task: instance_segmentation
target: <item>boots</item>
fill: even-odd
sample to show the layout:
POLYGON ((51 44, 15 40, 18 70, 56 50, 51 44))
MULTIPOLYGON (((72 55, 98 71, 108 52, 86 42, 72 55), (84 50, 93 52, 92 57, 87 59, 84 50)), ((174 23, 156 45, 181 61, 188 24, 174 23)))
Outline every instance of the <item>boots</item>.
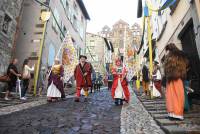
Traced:
POLYGON ((119 99, 120 105, 123 105, 123 99, 119 99))
POLYGON ((120 99, 116 98, 115 101, 115 105, 118 106, 119 105, 118 100, 120 99))
POLYGON ((79 98, 75 98, 74 102, 75 101, 76 102, 80 102, 80 99, 79 98))

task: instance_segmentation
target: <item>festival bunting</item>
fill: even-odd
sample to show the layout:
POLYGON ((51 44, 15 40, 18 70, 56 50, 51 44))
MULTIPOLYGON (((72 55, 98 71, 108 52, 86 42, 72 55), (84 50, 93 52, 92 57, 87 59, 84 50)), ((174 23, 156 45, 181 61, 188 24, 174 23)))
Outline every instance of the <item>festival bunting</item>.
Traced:
POLYGON ((156 7, 153 6, 150 1, 147 0, 146 2, 148 9, 156 12, 161 12, 161 11, 166 9, 167 8, 173 5, 174 3, 175 5, 176 0, 166 0, 165 2, 160 8, 156 7))

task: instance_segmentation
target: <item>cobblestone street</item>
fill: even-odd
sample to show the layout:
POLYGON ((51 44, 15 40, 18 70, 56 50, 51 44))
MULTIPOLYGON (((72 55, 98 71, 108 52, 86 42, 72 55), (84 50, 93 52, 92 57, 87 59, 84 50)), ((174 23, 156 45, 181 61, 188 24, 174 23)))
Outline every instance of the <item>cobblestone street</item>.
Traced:
POLYGON ((103 90, 99 93, 95 93, 91 95, 88 102, 75 103, 72 98, 65 101, 47 104, 28 109, 23 111, 17 112, 7 115, 2 115, 0 118, 0 133, 3 134, 82 134, 91 134, 89 133, 96 134, 116 134, 120 133, 120 119, 121 107, 114 106, 113 102, 110 96, 110 94, 107 90, 103 90))
POLYGON ((138 99, 133 91, 131 89, 131 97, 130 104, 127 105, 127 104, 124 105, 121 112, 121 134, 164 134, 163 130, 157 124, 152 117, 146 110, 142 104, 138 99))

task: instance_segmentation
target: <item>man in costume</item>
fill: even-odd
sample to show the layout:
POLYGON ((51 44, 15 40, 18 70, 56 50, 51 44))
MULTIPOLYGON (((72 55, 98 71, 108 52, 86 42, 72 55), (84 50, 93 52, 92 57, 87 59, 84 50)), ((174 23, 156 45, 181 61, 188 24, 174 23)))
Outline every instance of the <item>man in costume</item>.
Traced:
POLYGON ((48 89, 47 94, 48 100, 49 102, 54 101, 56 101, 57 98, 65 98, 65 94, 64 90, 63 79, 64 70, 62 65, 60 63, 59 59, 55 59, 55 63, 52 67, 52 68, 48 81, 48 89))
POLYGON ((74 72, 74 76, 76 81, 76 97, 75 102, 79 102, 80 100, 81 91, 82 87, 84 89, 85 101, 87 101, 89 87, 90 89, 92 85, 91 75, 92 71, 92 67, 90 63, 86 62, 87 57, 83 55, 82 54, 79 58, 80 62, 76 67, 74 72))
POLYGON ((130 97, 130 93, 128 88, 128 84, 126 80, 127 71, 125 67, 124 68, 120 59, 117 59, 115 62, 116 66, 112 68, 113 79, 113 83, 111 91, 112 93, 112 97, 115 101, 115 104, 118 105, 123 105, 123 100, 125 100, 128 104, 130 97))
POLYGON ((166 46, 166 50, 168 53, 167 57, 166 58, 164 66, 167 83, 166 84, 166 105, 169 119, 176 120, 183 120, 184 102, 185 101, 184 96, 184 89, 183 80, 184 80, 186 76, 187 68, 188 61, 184 53, 178 49, 175 45, 176 44, 171 43, 166 46))

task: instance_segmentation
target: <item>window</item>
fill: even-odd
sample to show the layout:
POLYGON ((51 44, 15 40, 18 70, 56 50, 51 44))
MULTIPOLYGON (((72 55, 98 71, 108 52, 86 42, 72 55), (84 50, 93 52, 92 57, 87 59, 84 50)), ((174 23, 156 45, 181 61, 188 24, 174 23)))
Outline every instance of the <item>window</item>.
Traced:
POLYGON ((37 57, 37 52, 31 52, 31 57, 37 57))
POLYGON ((67 14, 68 14, 69 8, 69 4, 67 0, 66 1, 65 3, 66 7, 65 9, 67 14))
POLYGON ((78 9, 76 3, 74 1, 74 11, 76 15, 77 17, 78 15, 78 9))
POLYGON ((58 25, 60 25, 60 17, 58 12, 57 9, 54 9, 54 16, 55 16, 55 19, 53 18, 53 23, 52 24, 53 24, 53 28, 55 30, 55 32, 58 32, 59 31, 59 28, 58 25), (58 22, 56 23, 56 21, 58 22), (58 23, 58 24, 57 24, 58 23))
POLYGON ((171 9, 170 15, 173 15, 174 11, 175 11, 177 6, 179 5, 177 4, 181 1, 180 0, 176 0, 176 2, 172 5, 170 7, 170 11, 171 9))
POLYGON ((71 16, 72 12, 70 7, 68 10, 69 11, 68 14, 68 18, 71 22, 72 20, 71 16))
POLYGON ((2 26, 2 32, 7 35, 9 33, 11 22, 12 21, 11 17, 6 14, 5 14, 2 26))
POLYGON ((120 37, 123 37, 123 31, 121 30, 119 31, 120 37))
POLYGON ((60 33, 60 38, 63 42, 64 36, 66 35, 67 32, 67 30, 64 24, 61 22, 62 33, 60 33), (64 36, 63 36, 64 33, 64 36), (62 34, 63 33, 63 34, 62 34))
POLYGON ((78 32, 78 28, 77 19, 75 15, 73 15, 73 23, 74 27, 78 32))
POLYGON ((84 23, 84 18, 85 17, 81 16, 81 22, 84 23))
POLYGON ((79 25, 79 33, 81 38, 83 39, 84 37, 84 29, 82 25, 79 25))
POLYGON ((95 46, 95 44, 94 40, 91 40, 90 42, 90 46, 95 46))

